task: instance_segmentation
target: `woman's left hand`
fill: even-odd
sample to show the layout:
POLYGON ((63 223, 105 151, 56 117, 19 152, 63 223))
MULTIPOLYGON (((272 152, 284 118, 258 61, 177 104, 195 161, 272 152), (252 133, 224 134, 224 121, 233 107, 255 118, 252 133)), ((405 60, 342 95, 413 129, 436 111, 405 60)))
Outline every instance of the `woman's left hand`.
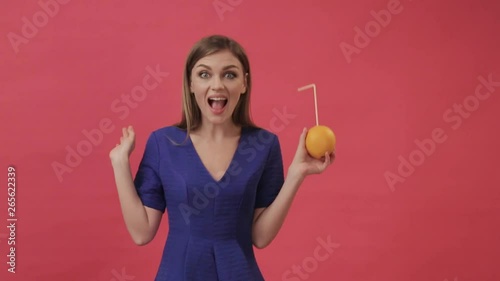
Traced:
POLYGON ((292 162, 289 168, 289 173, 297 177, 302 179, 309 175, 314 174, 319 174, 323 172, 330 164, 334 162, 335 158, 335 151, 329 154, 325 152, 325 156, 320 159, 316 159, 310 156, 307 151, 305 144, 305 140, 307 135, 307 129, 305 128, 300 136, 299 143, 296 153, 292 162))

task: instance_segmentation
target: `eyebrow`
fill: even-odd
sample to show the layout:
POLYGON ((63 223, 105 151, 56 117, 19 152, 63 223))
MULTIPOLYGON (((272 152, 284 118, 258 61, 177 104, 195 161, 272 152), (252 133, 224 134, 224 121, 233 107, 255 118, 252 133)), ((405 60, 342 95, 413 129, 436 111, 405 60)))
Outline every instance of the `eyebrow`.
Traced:
MULTIPOLYGON (((235 68, 240 69, 235 65, 230 65, 226 66, 222 69, 225 70, 231 68, 235 68)), ((200 67, 204 67, 210 70, 212 69, 208 66, 204 64, 201 64, 197 66, 197 68, 200 67)))

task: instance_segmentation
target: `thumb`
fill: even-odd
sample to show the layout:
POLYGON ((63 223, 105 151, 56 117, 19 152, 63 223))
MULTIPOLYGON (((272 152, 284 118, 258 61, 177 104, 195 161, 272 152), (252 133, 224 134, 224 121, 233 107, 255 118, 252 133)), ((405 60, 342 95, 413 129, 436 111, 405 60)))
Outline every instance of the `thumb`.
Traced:
POLYGON ((299 144, 299 149, 303 148, 305 145, 305 141, 307 134, 308 131, 307 128, 304 127, 300 136, 299 142, 298 146, 299 144))

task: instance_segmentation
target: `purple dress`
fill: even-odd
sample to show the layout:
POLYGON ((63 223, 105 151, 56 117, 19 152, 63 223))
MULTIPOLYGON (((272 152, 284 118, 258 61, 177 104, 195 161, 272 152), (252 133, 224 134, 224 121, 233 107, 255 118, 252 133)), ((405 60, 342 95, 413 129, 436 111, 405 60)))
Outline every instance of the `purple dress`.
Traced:
POLYGON ((251 281, 264 280, 255 258, 251 235, 254 209, 269 206, 277 196, 284 182, 284 175, 282 157, 279 139, 276 135, 262 128, 244 127, 241 132, 241 136, 230 166, 221 179, 217 181, 212 177, 202 162, 189 137, 184 144, 186 131, 172 125, 153 131, 149 137, 134 181, 137 192, 144 205, 163 212, 167 211, 169 224, 168 235, 155 281, 251 281))

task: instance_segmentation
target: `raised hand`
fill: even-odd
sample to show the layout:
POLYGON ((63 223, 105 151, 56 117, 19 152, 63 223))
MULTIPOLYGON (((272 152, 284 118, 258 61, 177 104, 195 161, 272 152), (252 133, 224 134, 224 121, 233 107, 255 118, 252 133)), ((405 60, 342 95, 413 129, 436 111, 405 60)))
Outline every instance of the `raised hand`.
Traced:
POLYGON ((120 143, 118 144, 110 151, 109 156, 112 162, 114 163, 118 161, 128 160, 129 157, 133 151, 135 147, 135 133, 132 126, 127 127, 122 129, 122 135, 120 138, 120 143))
POLYGON ((300 178, 304 178, 309 175, 314 174, 319 174, 323 172, 335 159, 335 152, 329 154, 325 152, 325 156, 320 159, 316 159, 310 156, 307 151, 305 144, 305 140, 307 135, 307 129, 304 129, 300 137, 298 147, 296 153, 292 162, 289 169, 289 173, 291 173, 296 177, 300 178))

